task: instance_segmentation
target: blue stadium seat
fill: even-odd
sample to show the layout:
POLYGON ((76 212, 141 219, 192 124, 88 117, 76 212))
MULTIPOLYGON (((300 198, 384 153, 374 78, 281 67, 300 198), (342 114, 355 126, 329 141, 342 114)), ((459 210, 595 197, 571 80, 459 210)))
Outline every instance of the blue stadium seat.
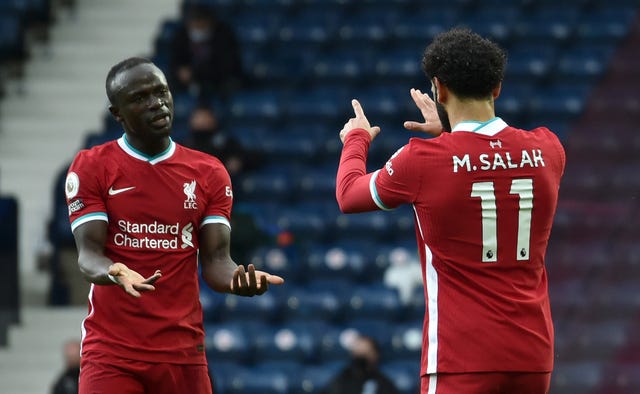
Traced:
POLYGON ((235 187, 240 188, 244 197, 248 200, 253 201, 279 201, 286 200, 291 195, 292 181, 292 169, 285 166, 270 165, 261 168, 252 173, 244 175, 240 184, 235 187))
POLYGON ((374 70, 373 66, 375 57, 373 51, 368 48, 349 48, 343 49, 334 49, 330 51, 326 51, 319 55, 309 66, 308 74, 314 78, 319 83, 323 82, 353 84, 364 82, 368 81, 374 70))
POLYGON ((209 323, 205 323, 205 347, 208 360, 221 360, 239 363, 247 363, 251 361, 253 347, 251 338, 248 334, 248 326, 247 322, 231 321, 233 322, 209 323))
POLYGON ((230 391, 235 383, 237 385, 237 380, 240 380, 244 376, 246 368, 245 364, 231 361, 208 359, 208 365, 209 373, 212 380, 213 389, 215 393, 226 393, 230 391))
POLYGON ((369 5, 366 7, 360 7, 356 9, 341 21, 338 31, 338 39, 344 43, 359 42, 366 41, 373 45, 385 41, 391 37, 392 29, 396 22, 400 17, 401 13, 396 7, 369 5))
POLYGON ((199 294, 199 298, 203 311, 203 317, 206 322, 212 322, 217 321, 222 318, 221 312, 225 299, 225 294, 217 292, 210 288, 204 281, 201 275, 199 275, 199 283, 200 289, 199 294))
POLYGON ((266 90, 247 90, 238 92, 230 99, 229 108, 231 117, 235 119, 250 118, 257 121, 268 122, 273 122, 281 115, 282 109, 282 100, 280 91, 266 90))
POLYGON ((376 318, 380 316, 384 316, 391 321, 401 318, 404 310, 397 291, 398 290, 390 288, 378 283, 360 285, 355 288, 346 306, 346 314, 352 318, 362 319, 365 318, 376 318))
POLYGON ((529 104, 528 112, 530 117, 543 124, 549 121, 555 121, 575 119, 583 110, 589 91, 589 87, 581 84, 558 84, 535 91, 529 104))
POLYGON ((245 46, 265 45, 269 43, 275 38, 277 26, 282 22, 282 14, 275 12, 264 12, 264 10, 253 8, 246 8, 233 18, 234 25, 239 41, 245 46))
POLYGON ((586 84, 592 84, 598 81, 600 77, 604 74, 614 50, 610 45, 599 45, 587 44, 573 47, 559 55, 556 71, 554 78, 558 81, 562 81, 566 82, 571 81, 580 82, 586 84))
POLYGON ((329 166, 315 167, 304 172, 297 177, 296 182, 297 197, 302 200, 306 201, 313 200, 317 200, 323 202, 329 201, 335 199, 336 176, 337 170, 337 164, 333 164, 329 166))
POLYGON ((253 333, 254 352, 254 356, 262 362, 267 362, 273 360, 282 361, 286 360, 302 364, 313 361, 316 355, 317 345, 317 339, 310 330, 301 329, 300 326, 290 325, 279 325, 275 326, 262 327, 253 333))
POLYGON ((236 373, 231 383, 226 388, 225 394, 253 394, 257 393, 272 394, 289 394, 289 378, 284 372, 260 365, 261 366, 251 366, 243 369, 236 373))
POLYGON ((301 123, 313 122, 317 120, 321 120, 335 117, 346 109, 349 104, 347 92, 344 88, 340 89, 333 86, 327 87, 318 87, 312 90, 297 94, 290 95, 286 103, 286 109, 285 114, 289 121, 301 123))
POLYGON ((387 358, 397 360, 408 359, 415 360, 416 364, 419 364, 422 346, 423 321, 421 319, 410 322, 399 324, 394 326, 390 345, 392 350, 392 351, 387 358))
POLYGON ((419 54, 436 35, 448 29, 455 24, 459 17, 457 6, 452 1, 437 7, 438 12, 433 12, 433 6, 431 2, 427 3, 419 2, 412 9, 398 19, 392 28, 394 41, 396 43, 413 47, 417 50, 416 54, 419 54), (428 9, 421 10, 420 5, 428 9))
POLYGON ((419 392, 420 386, 420 360, 419 359, 414 359, 400 360, 384 362, 381 366, 381 370, 388 378, 392 380, 401 394, 415 394, 419 392))
POLYGON ((327 321, 337 321, 342 318, 343 302, 343 298, 346 294, 339 291, 333 288, 314 286, 312 281, 309 285, 292 287, 288 290, 284 304, 285 311, 282 312, 286 319, 321 319, 327 321))
POLYGON ((333 362, 326 362, 316 365, 306 365, 302 370, 292 389, 292 394, 317 394, 336 376, 345 365, 344 361, 335 361, 333 362))
POLYGON ((479 9, 474 11, 469 17, 465 18, 465 24, 471 29, 484 37, 487 37, 503 45, 507 45, 511 39, 514 22, 519 19, 521 12, 521 8, 516 4, 508 4, 503 2, 498 5, 492 5, 483 6, 479 9))
POLYGON ((530 83, 535 81, 539 81, 547 77, 551 71, 557 56, 557 50, 553 45, 537 43, 530 44, 524 43, 521 43, 507 51, 508 61, 505 72, 505 77, 519 82, 530 83))
POLYGON ((250 254, 249 262, 255 265, 256 268, 277 275, 284 277, 288 281, 296 283, 300 280, 305 280, 304 276, 301 271, 301 267, 295 246, 288 247, 282 246, 264 246, 256 249, 250 254))
POLYGON ((306 264, 309 275, 314 278, 326 278, 324 279, 339 277, 354 281, 359 280, 369 268, 373 258, 372 252, 372 248, 366 248, 363 243, 356 241, 344 241, 336 243, 330 243, 315 245, 311 247, 305 259, 306 264))
POLYGON ((558 45, 563 43, 571 37, 576 27, 577 21, 580 15, 580 10, 575 6, 568 4, 560 4, 556 2, 552 4, 543 5, 522 15, 514 26, 514 37, 519 43, 534 42, 549 45, 558 45))
POLYGON ((585 361, 567 362, 556 362, 552 376, 551 385, 551 392, 566 393, 588 393, 597 388, 603 380, 603 364, 596 361, 583 360, 585 361))
POLYGON ((283 300, 282 300, 278 291, 269 291, 258 297, 241 297, 231 294, 225 295, 224 303, 220 306, 221 310, 220 313, 224 315, 225 319, 241 320, 244 319, 259 319, 263 321, 275 321, 279 319, 283 300))
POLYGON ((637 11, 637 5, 613 4, 609 1, 605 2, 597 2, 594 6, 589 8, 588 12, 584 12, 577 23, 576 32, 576 39, 588 43, 599 43, 613 46, 628 34, 637 11))

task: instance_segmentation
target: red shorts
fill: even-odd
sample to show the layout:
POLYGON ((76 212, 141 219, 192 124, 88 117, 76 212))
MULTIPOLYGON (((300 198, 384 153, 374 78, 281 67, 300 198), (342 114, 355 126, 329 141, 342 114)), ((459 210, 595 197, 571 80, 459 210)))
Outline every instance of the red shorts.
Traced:
POLYGON ((422 376, 421 381, 421 394, 457 394, 461 393, 470 394, 545 394, 549 392, 550 386, 551 373, 489 372, 491 373, 441 373, 422 376))
POLYGON ((86 360, 84 356, 81 361, 81 368, 79 382, 79 394, 110 394, 114 393, 129 394, 143 394, 147 393, 168 394, 182 393, 209 394, 213 393, 211 381, 206 365, 191 365, 160 363, 153 363, 131 360, 123 360, 119 362, 110 363, 101 361, 86 360))

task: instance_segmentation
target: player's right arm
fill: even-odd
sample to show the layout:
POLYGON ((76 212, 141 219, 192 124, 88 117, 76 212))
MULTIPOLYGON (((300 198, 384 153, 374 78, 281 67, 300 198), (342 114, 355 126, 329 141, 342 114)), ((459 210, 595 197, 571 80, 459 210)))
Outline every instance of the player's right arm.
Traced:
POLYGON ((107 235, 107 223, 101 220, 93 220, 82 224, 75 228, 73 232, 78 252, 78 264, 81 272, 86 279, 90 282, 99 285, 108 285, 117 284, 123 288, 129 295, 136 297, 140 297, 142 292, 155 290, 153 284, 161 275, 160 271, 156 271, 151 277, 145 278, 137 272, 128 268, 125 264, 119 262, 115 263, 110 259, 106 257, 103 253, 107 235))

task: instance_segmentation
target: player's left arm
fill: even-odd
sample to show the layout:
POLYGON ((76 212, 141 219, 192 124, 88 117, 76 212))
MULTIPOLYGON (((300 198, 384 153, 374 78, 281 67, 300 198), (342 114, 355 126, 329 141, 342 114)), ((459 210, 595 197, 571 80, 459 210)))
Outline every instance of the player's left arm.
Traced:
POLYGON ((244 296, 260 295, 267 291, 270 284, 283 284, 284 278, 262 271, 256 270, 253 264, 249 264, 246 270, 243 265, 236 264, 230 256, 230 229, 227 225, 220 223, 210 223, 204 225, 200 231, 200 249, 199 253, 203 278, 207 285, 218 292, 229 293, 244 296))
POLYGON ((369 145, 380 132, 380 127, 371 127, 357 99, 351 102, 356 116, 350 119, 344 126, 340 133, 340 139, 344 144, 340 159, 336 182, 336 198, 342 212, 349 213, 392 209, 406 202, 412 201, 415 187, 414 182, 406 182, 409 178, 404 173, 412 171, 402 162, 410 162, 411 158, 406 159, 396 165, 400 171, 395 171, 395 173, 403 175, 389 178, 394 172, 391 167, 393 159, 403 150, 401 149, 389 159, 384 168, 370 173, 366 173, 366 163, 369 145))
POLYGON ((220 161, 216 159, 207 171, 208 177, 206 184, 208 205, 205 212, 205 216, 201 224, 199 234, 199 255, 203 278, 207 285, 216 291, 226 293, 231 293, 244 296, 252 296, 261 294, 267 291, 269 284, 280 284, 285 281, 280 277, 256 270, 252 264, 248 265, 246 269, 243 265, 235 263, 230 255, 231 229, 229 219, 231 214, 233 195, 230 176, 220 161))

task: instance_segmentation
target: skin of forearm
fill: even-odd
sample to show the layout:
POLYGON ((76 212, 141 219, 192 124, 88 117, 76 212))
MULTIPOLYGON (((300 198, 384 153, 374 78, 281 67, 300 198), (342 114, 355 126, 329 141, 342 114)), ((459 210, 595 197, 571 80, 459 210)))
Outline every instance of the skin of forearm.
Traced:
POLYGON ((202 273, 204 281, 209 287, 218 292, 227 293, 231 292, 230 284, 233 278, 233 274, 238 265, 228 256, 202 256, 202 273))
POLYGON ((79 252, 78 264, 81 272, 87 281, 99 285, 110 285, 115 283, 109 279, 108 274, 109 266, 113 264, 113 261, 102 255, 89 251, 79 252))

